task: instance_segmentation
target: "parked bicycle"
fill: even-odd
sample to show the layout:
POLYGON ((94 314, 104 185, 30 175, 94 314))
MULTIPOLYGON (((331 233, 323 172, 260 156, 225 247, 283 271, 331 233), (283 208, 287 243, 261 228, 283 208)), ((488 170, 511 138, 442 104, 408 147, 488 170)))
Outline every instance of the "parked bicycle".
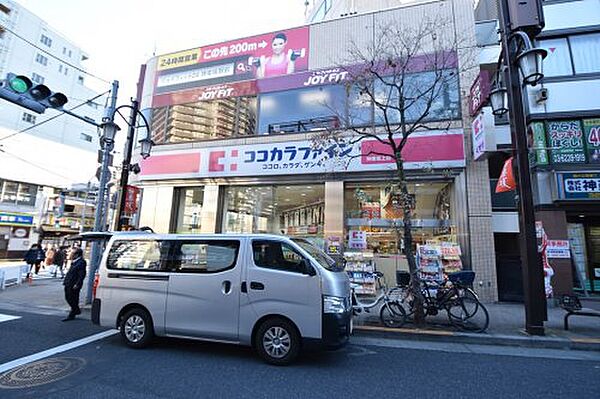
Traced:
MULTIPOLYGON (((451 324, 460 329, 472 332, 484 332, 489 325, 489 313, 483 304, 479 301, 478 296, 471 287, 475 274, 472 270, 449 274, 447 279, 440 283, 433 281, 422 281, 421 291, 424 301, 423 305, 426 316, 436 315, 441 311, 446 311, 451 324)), ((414 316, 414 297, 410 284, 406 284, 391 289, 387 295, 396 298, 393 302, 401 304, 406 318, 414 316)), ((401 311, 393 310, 397 315, 401 311)))
POLYGON ((352 303, 353 315, 357 315, 364 312, 368 313, 382 302, 383 303, 380 309, 379 314, 381 322, 387 327, 398 328, 402 326, 406 320, 406 313, 399 300, 390 294, 384 279, 382 272, 375 272, 374 274, 377 280, 377 284, 380 288, 379 294, 376 299, 367 303, 360 301, 356 294, 354 287, 352 289, 352 303))

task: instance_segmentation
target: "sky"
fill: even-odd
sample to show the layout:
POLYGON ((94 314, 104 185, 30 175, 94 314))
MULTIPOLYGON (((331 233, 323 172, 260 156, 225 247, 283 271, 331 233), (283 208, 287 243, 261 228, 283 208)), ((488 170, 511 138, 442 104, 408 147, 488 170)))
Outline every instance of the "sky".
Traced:
MULTIPOLYGON (((118 80, 120 84, 118 100, 119 105, 128 103, 130 98, 134 96, 140 66, 153 56, 219 42, 301 25, 304 23, 304 0, 219 0, 215 1, 199 0, 170 0, 166 1, 146 0, 15 0, 44 20, 52 27, 88 54, 90 59, 83 63, 86 70, 108 81, 118 80)), ((109 84, 87 77, 87 84, 98 92, 108 90, 109 84)))

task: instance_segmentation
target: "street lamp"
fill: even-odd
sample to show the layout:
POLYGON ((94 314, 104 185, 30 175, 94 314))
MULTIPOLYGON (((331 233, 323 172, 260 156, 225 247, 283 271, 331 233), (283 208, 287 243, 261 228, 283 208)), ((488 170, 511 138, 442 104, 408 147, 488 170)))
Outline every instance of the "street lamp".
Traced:
POLYGON ((541 0, 523 0, 518 2, 510 0, 499 0, 503 49, 499 59, 497 75, 495 81, 495 89, 491 94, 490 100, 494 115, 500 115, 510 110, 511 131, 518 176, 520 246, 524 292, 525 326, 527 333, 534 335, 544 335, 544 323, 547 319, 547 308, 544 283, 544 273, 541 257, 538 251, 535 227, 536 219, 533 197, 527 138, 527 127, 524 104, 523 85, 535 86, 543 77, 542 61, 547 54, 546 50, 533 47, 530 36, 534 37, 545 27, 541 0), (503 83, 506 76, 506 87, 503 83))
POLYGON ((150 156, 151 150, 154 144, 154 142, 148 137, 147 137, 140 140, 139 141, 141 147, 140 152, 141 157, 144 159, 148 158, 150 156))
POLYGON ((114 141, 116 134, 120 129, 118 125, 111 121, 102 124, 103 130, 102 139, 106 144, 110 144, 114 143, 114 141))

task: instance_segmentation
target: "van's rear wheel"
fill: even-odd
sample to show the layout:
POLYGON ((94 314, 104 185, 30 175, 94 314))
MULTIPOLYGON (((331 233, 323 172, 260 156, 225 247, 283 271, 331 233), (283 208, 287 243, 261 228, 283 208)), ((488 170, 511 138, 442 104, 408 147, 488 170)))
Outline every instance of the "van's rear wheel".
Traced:
POLYGON ((287 320, 276 318, 265 320, 259 328, 255 336, 254 346, 259 355, 268 363, 281 366, 290 364, 294 361, 298 354, 300 349, 300 336, 295 327, 287 320))
POLYGON ((148 312, 140 308, 135 308, 126 313, 121 320, 120 327, 120 333, 127 345, 133 348, 142 348, 147 346, 151 341, 154 335, 152 320, 148 312))

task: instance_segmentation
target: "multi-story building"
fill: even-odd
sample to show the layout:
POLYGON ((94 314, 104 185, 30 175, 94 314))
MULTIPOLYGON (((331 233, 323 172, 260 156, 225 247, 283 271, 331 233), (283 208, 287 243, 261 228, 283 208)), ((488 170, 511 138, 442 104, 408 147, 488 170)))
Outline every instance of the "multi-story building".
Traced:
POLYGON ((315 23, 328 20, 355 15, 361 13, 384 10, 402 5, 412 4, 420 2, 426 2, 429 0, 308 0, 304 2, 306 6, 305 19, 306 23, 315 23))
MULTIPOLYGON (((468 0, 423 2, 355 15, 224 43, 211 44, 150 59, 146 65, 141 107, 152 120, 152 135, 156 145, 150 158, 142 161, 137 183, 142 189, 139 223, 160 232, 267 232, 306 237, 334 254, 345 248, 363 248, 362 256, 374 259, 377 266, 393 281, 395 270, 408 268, 404 255, 400 252, 395 231, 401 218, 389 185, 395 176, 393 161, 388 158, 371 157, 364 146, 375 145, 368 140, 353 144, 338 144, 337 156, 328 157, 328 147, 314 147, 315 137, 324 130, 350 126, 351 120, 333 111, 331 105, 336 103, 347 115, 349 109, 358 110, 366 123, 377 131, 382 118, 372 102, 365 100, 358 91, 348 90, 340 60, 344 60, 352 42, 364 50, 372 46, 382 25, 414 27, 427 18, 444 18, 447 22, 441 30, 431 33, 431 37, 462 34, 465 46, 451 53, 455 62, 447 65, 448 73, 459 71, 459 79, 448 85, 432 111, 429 127, 411 138, 413 145, 406 155, 410 192, 415 199, 415 243, 455 243, 448 260, 476 271, 478 292, 487 300, 496 300, 496 285, 489 185, 487 162, 471 162, 471 121, 461 94, 465 89, 461 84, 474 80, 472 69, 464 68, 468 57, 461 50, 474 47, 475 34, 472 2, 468 0), (268 55, 277 39, 298 55, 293 70, 274 71, 274 77, 258 71, 255 60, 268 55)), ((417 68, 414 77, 425 77, 428 72, 417 68)))
MULTIPOLYGON (((95 127, 85 122, 50 109, 40 115, 4 100, 0 100, 0 179, 2 186, 0 197, 0 256, 17 257, 40 237, 39 226, 49 201, 61 190, 75 183, 86 182, 93 178, 97 165, 98 135, 95 127)), ((67 109, 76 108, 73 112, 96 121, 101 119, 105 97, 89 101, 98 94, 86 86, 87 76, 84 72, 84 62, 88 57, 81 49, 41 19, 14 1, 2 0, 0 4, 0 79, 4 79, 8 73, 28 76, 34 84, 44 84, 53 91, 63 93, 68 97, 67 109)))
MULTIPOLYGON (((597 0, 543 1, 545 27, 537 38, 536 46, 547 49, 548 54, 543 63, 544 78, 539 86, 527 87, 524 100, 529 128, 530 156, 533 165, 532 178, 538 231, 544 230, 549 239, 548 252, 549 262, 554 270, 552 284, 556 295, 576 291, 600 294, 600 166, 600 99, 596 93, 600 92, 600 5, 597 0)), ((518 235, 519 230, 514 193, 492 194, 497 273, 500 299, 517 300, 522 299, 522 281, 520 269, 518 235)), ((496 2, 481 0, 475 11, 481 47, 482 73, 476 86, 477 103, 481 104, 495 71, 500 49, 496 35, 498 12, 496 2)), ((500 175, 503 163, 510 155, 510 137, 505 120, 496 120, 497 151, 490 150, 488 162, 492 189, 500 175)))

